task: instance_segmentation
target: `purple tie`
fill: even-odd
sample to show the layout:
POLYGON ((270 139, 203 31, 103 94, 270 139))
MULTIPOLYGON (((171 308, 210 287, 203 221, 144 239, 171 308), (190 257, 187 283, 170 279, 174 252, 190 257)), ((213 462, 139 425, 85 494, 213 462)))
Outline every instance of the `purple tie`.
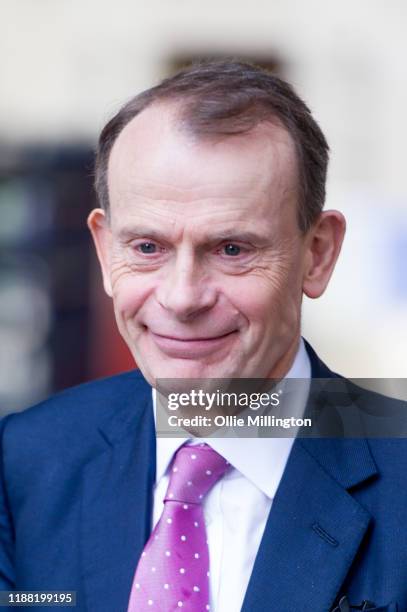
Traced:
POLYGON ((182 446, 176 453, 170 470, 170 477, 162 514, 148 541, 140 558, 135 574, 127 612, 170 612, 174 611, 205 612, 209 609, 209 556, 202 504, 203 498, 228 469, 229 463, 207 444, 182 446))

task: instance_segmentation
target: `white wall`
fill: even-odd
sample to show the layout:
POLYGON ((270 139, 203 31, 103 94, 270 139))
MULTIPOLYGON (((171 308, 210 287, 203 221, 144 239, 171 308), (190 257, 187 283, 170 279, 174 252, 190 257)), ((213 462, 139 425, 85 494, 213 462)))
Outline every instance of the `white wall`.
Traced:
POLYGON ((407 376, 407 287, 399 254, 403 252, 401 229, 406 230, 407 183, 405 179, 405 158, 407 91, 405 60, 407 53, 406 21, 407 9, 404 0, 343 0, 335 3, 324 0, 244 0, 165 0, 104 2, 88 0, 3 0, 0 45, 0 140, 12 142, 88 139, 94 141, 101 126, 123 101, 163 76, 169 59, 179 53, 204 55, 208 52, 274 56, 282 60, 287 75, 312 108, 331 144, 332 156, 327 204, 347 211, 349 234, 338 271, 326 296, 318 302, 304 304, 304 332, 332 365, 350 376, 407 376))

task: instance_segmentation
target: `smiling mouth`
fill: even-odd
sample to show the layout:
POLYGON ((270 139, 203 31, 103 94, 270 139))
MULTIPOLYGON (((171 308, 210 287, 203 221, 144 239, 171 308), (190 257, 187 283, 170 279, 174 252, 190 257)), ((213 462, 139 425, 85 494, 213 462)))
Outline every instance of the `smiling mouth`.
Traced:
POLYGON ((229 334, 234 333, 234 331, 232 332, 228 332, 224 334, 218 336, 210 337, 204 337, 184 338, 180 337, 180 338, 172 336, 168 336, 151 332, 155 336, 159 338, 161 338, 182 342, 193 342, 208 341, 217 340, 225 337, 231 335, 229 334))
POLYGON ((170 357, 190 359, 198 358, 207 356, 226 345, 233 340, 238 330, 232 331, 222 335, 214 337, 200 337, 188 338, 167 336, 155 333, 150 330, 148 330, 156 346, 165 354, 170 357))

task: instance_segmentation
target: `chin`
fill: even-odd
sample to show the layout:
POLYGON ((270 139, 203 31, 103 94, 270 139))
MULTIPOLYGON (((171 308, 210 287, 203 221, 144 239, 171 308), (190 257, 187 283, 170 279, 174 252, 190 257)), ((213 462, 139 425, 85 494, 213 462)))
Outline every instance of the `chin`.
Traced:
POLYGON ((146 369, 151 373, 153 379, 155 380, 163 378, 172 379, 199 378, 210 378, 214 376, 215 371, 219 372, 219 368, 213 367, 213 365, 209 366, 198 361, 184 360, 168 360, 161 364, 155 363, 146 369))
POLYGON ((190 393, 192 389, 206 393, 223 392, 268 392, 269 386, 263 383, 259 386, 258 376, 254 376, 251 372, 243 372, 243 365, 230 367, 226 370, 224 362, 205 364, 190 361, 183 363, 177 363, 165 362, 159 368, 155 362, 152 369, 142 369, 143 373, 153 387, 161 394, 168 397, 169 393, 190 393), (246 378, 255 379, 248 383, 242 380, 246 378))
POLYGON ((155 387, 162 387, 162 384, 156 383, 162 379, 170 381, 172 391, 176 391, 174 385, 181 390, 185 388, 185 383, 181 382, 186 379, 199 379, 207 380, 225 378, 229 378, 233 375, 224 371, 221 362, 217 363, 206 364, 198 361, 186 360, 167 360, 160 363, 156 362, 149 364, 138 361, 138 364, 143 374, 150 384, 155 387))

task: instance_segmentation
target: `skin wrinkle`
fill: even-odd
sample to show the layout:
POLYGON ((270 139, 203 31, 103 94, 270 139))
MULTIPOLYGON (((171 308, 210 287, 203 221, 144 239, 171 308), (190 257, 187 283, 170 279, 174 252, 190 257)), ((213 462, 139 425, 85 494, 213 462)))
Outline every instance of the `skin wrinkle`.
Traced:
POLYGON ((158 378, 282 377, 290 367, 297 348, 300 334, 301 304, 304 288, 315 297, 322 292, 339 251, 340 225, 322 221, 304 235, 298 225, 298 176, 295 147, 288 133, 279 126, 262 125, 248 134, 225 137, 215 142, 211 139, 188 139, 171 121, 171 112, 148 107, 125 127, 114 144, 109 162, 109 192, 111 200, 111 216, 107 221, 100 210, 92 212, 89 222, 98 250, 103 269, 106 290, 112 295, 118 327, 143 373, 153 386, 158 378), (155 334, 184 339, 222 337, 229 334, 217 349, 201 355, 198 351, 182 357, 163 348, 155 341, 155 334), (228 240, 243 249, 236 257, 226 254, 223 249, 228 240), (157 250, 152 254, 141 253, 136 246, 143 242, 154 242, 157 250), (238 240, 247 231, 255 235, 252 239, 238 240), (330 249, 334 255, 329 262, 326 255, 330 249))
MULTIPOLYGON (((229 199, 230 196, 220 194, 218 190, 219 186, 216 182, 207 181, 204 188, 207 194, 203 195, 199 192, 203 189, 200 187, 187 186, 181 190, 169 183, 161 182, 161 187, 169 192, 167 197, 161 199, 156 197, 149 200, 171 205, 171 197, 176 201, 184 201, 191 203, 199 203, 200 200, 206 200, 214 198, 218 200, 229 199), (213 187, 213 194, 211 191, 213 187), (183 198, 185 193, 185 200, 183 198)), ((120 189, 115 196, 117 199, 117 204, 126 203, 139 197, 146 201, 150 199, 146 194, 146 190, 155 187, 153 182, 137 180, 132 187, 126 190, 120 189)), ((234 187, 231 193, 234 199, 247 198, 242 192, 250 192, 256 184, 260 175, 251 183, 243 182, 235 179, 234 187)), ((281 182, 278 187, 285 190, 284 196, 287 197, 295 196, 296 189, 281 182)), ((268 197, 269 193, 267 188, 265 187, 259 190, 264 196, 268 197)))
MULTIPOLYGON (((253 262, 256 257, 256 253, 252 255, 252 260, 248 262, 243 262, 241 270, 230 270, 229 273, 236 276, 250 273, 254 275, 258 275, 260 280, 265 273, 271 282, 286 275, 289 270, 289 257, 292 247, 292 242, 287 240, 284 241, 280 239, 280 247, 277 253, 273 252, 269 247, 264 247, 256 250, 261 253, 257 253, 257 261, 253 262), (271 267, 275 270, 275 274, 267 274, 271 267), (262 254, 262 258, 260 262, 258 260, 258 254, 262 254)), ((131 247, 127 251, 127 256, 130 261, 122 262, 123 255, 119 249, 117 253, 114 251, 111 265, 112 269, 112 280, 113 288, 116 281, 120 279, 122 274, 131 273, 136 270, 145 271, 149 271, 160 265, 158 263, 154 265, 147 262, 141 263, 136 263, 131 261, 131 247), (122 272, 118 274, 123 266, 125 268, 122 272), (115 258, 119 260, 115 264, 115 258)), ((276 283, 275 289, 282 289, 276 283)))

